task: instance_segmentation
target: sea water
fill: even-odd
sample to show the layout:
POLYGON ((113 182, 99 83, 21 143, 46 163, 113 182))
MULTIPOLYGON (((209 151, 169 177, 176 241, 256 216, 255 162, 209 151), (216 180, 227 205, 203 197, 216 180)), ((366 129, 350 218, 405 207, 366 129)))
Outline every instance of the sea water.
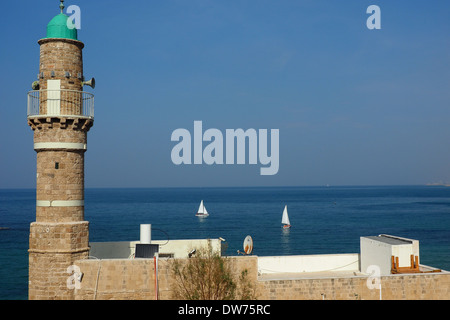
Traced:
MULTIPOLYGON (((254 245, 253 254, 260 256, 348 253, 359 253, 360 237, 387 234, 420 240, 420 263, 450 271, 450 188, 442 186, 376 186, 370 187, 277 187, 233 188, 160 188, 138 189, 85 189, 85 218, 90 224, 90 242, 139 240, 140 224, 152 224, 152 239, 159 240, 225 238, 227 247, 225 255, 238 255, 237 251, 243 251, 243 241, 248 234, 252 237, 254 245), (282 211, 287 204, 292 228, 284 230, 281 224, 282 211), (202 199, 210 215, 206 219, 194 216, 202 199)), ((0 190, 0 228, 9 228, 0 230, 0 299, 27 299, 28 275, 28 246, 29 226, 35 219, 35 190, 0 190)))

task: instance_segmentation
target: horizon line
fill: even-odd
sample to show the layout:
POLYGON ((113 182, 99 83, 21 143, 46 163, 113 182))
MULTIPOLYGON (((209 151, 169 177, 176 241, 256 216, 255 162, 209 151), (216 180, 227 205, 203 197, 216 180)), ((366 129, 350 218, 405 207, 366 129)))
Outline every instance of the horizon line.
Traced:
MULTIPOLYGON (((321 185, 284 185, 264 186, 258 185, 236 186, 170 186, 152 187, 148 186, 132 187, 108 187, 106 186, 102 187, 98 186, 92 187, 86 187, 83 189, 151 189, 187 189, 224 188, 322 188, 345 187, 416 187, 423 186, 432 187, 436 186, 445 187, 449 187, 450 185, 446 184, 439 184, 428 183, 424 184, 347 184, 333 185, 329 184, 321 185)), ((7 188, 0 187, 0 190, 35 190, 36 188, 27 187, 23 187, 7 188)))

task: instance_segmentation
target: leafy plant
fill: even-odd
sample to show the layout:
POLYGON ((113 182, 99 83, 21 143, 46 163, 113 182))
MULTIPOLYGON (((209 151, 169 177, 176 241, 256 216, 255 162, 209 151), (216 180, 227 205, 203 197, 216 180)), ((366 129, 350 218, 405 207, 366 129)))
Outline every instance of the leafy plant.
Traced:
POLYGON ((209 249, 203 250, 198 250, 196 254, 192 258, 182 260, 176 259, 172 260, 171 270, 174 279, 172 288, 173 292, 173 298, 183 300, 245 300, 256 299, 255 290, 248 278, 248 269, 243 270, 238 277, 239 272, 234 272, 229 258, 223 257, 209 249))

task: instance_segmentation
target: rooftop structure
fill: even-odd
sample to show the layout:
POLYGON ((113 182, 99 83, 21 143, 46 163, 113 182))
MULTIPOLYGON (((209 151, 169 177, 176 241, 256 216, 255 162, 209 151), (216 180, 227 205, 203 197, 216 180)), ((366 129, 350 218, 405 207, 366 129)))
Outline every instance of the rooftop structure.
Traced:
MULTIPOLYGON (((374 240, 374 245, 389 246, 409 246, 419 243, 413 240, 393 236, 382 235, 361 237, 361 253, 282 256, 259 256, 253 255, 229 256, 223 257, 232 263, 236 275, 246 270, 252 285, 257 291, 257 298, 265 300, 288 299, 331 299, 335 300, 370 299, 450 299, 450 272, 423 265, 418 266, 421 272, 404 270, 401 272, 373 273, 373 269, 362 267, 363 257, 372 256, 371 266, 380 266, 390 256, 378 255, 365 242, 374 240), (372 285, 374 279, 378 281, 378 286, 372 285)), ((221 253, 224 239, 170 240, 149 240, 141 235, 141 240, 116 242, 90 243, 92 254, 95 258, 76 261, 83 273, 80 288, 75 294, 75 299, 170 299, 174 281, 171 271, 171 264, 174 259, 190 259, 196 250, 209 247, 221 253), (157 245, 158 254, 142 258, 135 257, 136 247, 143 242, 143 238, 148 245, 157 245)))
POLYGON ((381 275, 386 275, 405 272, 414 273, 422 272, 419 263, 419 241, 405 238, 382 234, 378 236, 361 237, 360 241, 361 255, 361 270, 366 270, 372 265, 379 266, 381 275))
MULTIPOLYGON (((399 273, 415 273, 438 272, 442 270, 431 267, 421 265, 416 269, 410 269, 410 255, 419 256, 419 241, 410 239, 387 235, 360 237, 361 244, 360 253, 305 255, 275 256, 258 256, 258 276, 263 280, 309 278, 320 278, 338 276, 352 277, 357 276, 366 276, 371 273, 367 267, 375 265, 380 268, 380 276, 389 275, 399 273), (401 258, 398 267, 405 269, 396 270, 391 263, 393 255, 401 258)), ((101 259, 135 259, 136 247, 140 244, 156 245, 159 258, 189 258, 194 251, 209 248, 223 256, 227 245, 224 238, 212 239, 157 240, 151 239, 151 236, 143 234, 141 225, 141 240, 113 242, 90 242, 91 256, 101 259)), ((151 235, 151 227, 145 232, 151 235)), ((153 253, 152 255, 146 258, 153 258, 153 253)))

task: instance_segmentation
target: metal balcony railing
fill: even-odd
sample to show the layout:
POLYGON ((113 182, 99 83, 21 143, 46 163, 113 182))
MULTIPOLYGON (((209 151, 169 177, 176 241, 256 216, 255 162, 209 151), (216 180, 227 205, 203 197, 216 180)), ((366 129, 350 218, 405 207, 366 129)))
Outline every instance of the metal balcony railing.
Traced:
POLYGON ((90 93, 81 91, 61 89, 62 90, 37 90, 28 92, 27 117, 45 117, 49 116, 54 117, 73 117, 94 119, 94 95, 90 93))

